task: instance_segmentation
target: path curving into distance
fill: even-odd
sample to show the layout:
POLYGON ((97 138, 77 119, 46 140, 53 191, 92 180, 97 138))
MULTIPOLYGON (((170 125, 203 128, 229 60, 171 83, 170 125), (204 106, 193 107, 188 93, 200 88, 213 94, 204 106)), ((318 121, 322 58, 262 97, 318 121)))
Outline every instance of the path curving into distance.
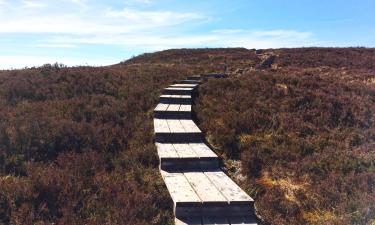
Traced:
POLYGON ((254 214, 254 200, 248 195, 220 169, 218 156, 205 144, 203 135, 201 131, 194 122, 191 117, 192 109, 192 93, 197 86, 206 79, 210 77, 222 77, 222 75, 203 75, 189 77, 185 80, 178 81, 164 89, 163 93, 160 97, 160 101, 154 111, 154 119, 155 141, 160 161, 160 171, 169 192, 174 203, 174 212, 176 225, 207 225, 215 224, 240 225, 253 225, 257 224, 254 214))

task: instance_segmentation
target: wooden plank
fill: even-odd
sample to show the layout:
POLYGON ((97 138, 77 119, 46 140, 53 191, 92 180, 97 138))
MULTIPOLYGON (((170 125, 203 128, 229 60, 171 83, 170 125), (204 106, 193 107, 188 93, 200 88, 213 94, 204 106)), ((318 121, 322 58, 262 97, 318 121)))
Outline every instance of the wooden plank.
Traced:
POLYGON ((195 151, 198 156, 203 158, 204 157, 217 157, 217 156, 206 144, 202 143, 189 143, 189 146, 195 151))
POLYGON ((155 133, 170 133, 169 127, 167 121, 164 119, 160 119, 154 118, 154 127, 155 133))
POLYGON ((159 99, 160 101, 160 103, 175 104, 187 104, 191 105, 192 101, 191 95, 183 95, 179 94, 175 95, 163 94, 165 95, 161 95, 159 99))
POLYGON ((177 91, 181 90, 186 91, 193 91, 193 88, 188 87, 184 88, 186 87, 168 87, 163 90, 177 90, 177 91))
POLYGON ((185 132, 197 133, 201 132, 200 130, 194 122, 195 121, 189 120, 180 120, 180 121, 182 125, 185 130, 185 132))
POLYGON ((217 216, 215 217, 202 217, 202 224, 205 225, 230 225, 230 224, 228 220, 226 217, 217 216))
POLYGON ((157 147, 158 154, 160 158, 178 158, 179 156, 176 151, 173 145, 174 144, 164 143, 155 143, 157 147))
POLYGON ((221 171, 215 171, 213 172, 205 172, 205 174, 217 188, 225 197, 228 201, 233 202, 251 202, 254 200, 249 196, 232 180, 223 172, 221 171))
POLYGON ((191 95, 193 91, 193 89, 191 88, 166 88, 163 90, 163 94, 176 95, 191 95))
POLYGON ((190 105, 180 105, 179 111, 182 112, 191 112, 192 106, 190 105))
POLYGON ((170 132, 173 133, 185 133, 185 129, 184 128, 180 122, 180 120, 176 119, 168 119, 167 121, 166 119, 170 132))
POLYGON ((187 217, 183 218, 175 218, 175 225, 202 225, 201 218, 202 217, 187 217))
POLYGON ((193 189, 183 173, 169 173, 162 170, 161 171, 162 175, 168 190, 175 204, 180 202, 199 203, 201 202, 201 200, 193 189))
POLYGON ((257 225, 257 222, 255 218, 253 217, 231 217, 229 218, 231 225, 257 225))
POLYGON ((155 111, 163 111, 167 110, 167 109, 169 106, 169 104, 159 103, 154 110, 155 111))
POLYGON ((220 193, 220 192, 211 182, 205 175, 203 172, 186 172, 184 174, 190 184, 193 188, 194 190, 202 201, 203 202, 227 202, 226 198, 220 193))
POLYGON ((160 98, 174 98, 187 99, 191 99, 191 95, 173 95, 163 94, 165 95, 161 95, 160 98))
POLYGON ((175 87, 167 87, 169 88, 164 88, 164 90, 165 94, 174 95, 187 95, 191 94, 194 88, 175 87))
POLYGON ((180 158, 198 158, 198 157, 195 151, 192 151, 194 150, 190 148, 189 144, 173 144, 173 146, 175 149, 180 158))
POLYGON ((180 80, 173 82, 175 83, 190 84, 199 84, 203 82, 199 80, 192 80, 186 79, 184 80, 180 80))
POLYGON ((170 104, 167 109, 166 111, 174 111, 178 112, 180 108, 181 105, 179 104, 170 104))
POLYGON ((194 88, 198 86, 198 84, 187 84, 177 83, 169 86, 170 87, 181 87, 190 88, 194 88))

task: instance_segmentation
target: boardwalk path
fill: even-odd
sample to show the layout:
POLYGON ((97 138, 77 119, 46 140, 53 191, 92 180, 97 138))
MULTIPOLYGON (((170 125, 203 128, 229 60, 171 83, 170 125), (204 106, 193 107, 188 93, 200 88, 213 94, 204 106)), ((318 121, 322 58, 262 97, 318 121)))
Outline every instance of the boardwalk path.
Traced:
POLYGON ((160 101, 154 111, 154 121, 155 137, 157 149, 160 160, 160 171, 173 200, 176 225, 191 225, 226 224, 231 225, 244 224, 251 225, 256 224, 253 214, 254 209, 254 201, 219 168, 219 161, 218 157, 204 142, 204 138, 200 130, 193 121, 191 117, 192 103, 192 93, 197 86, 201 83, 202 79, 207 77, 194 76, 178 82, 164 89, 163 95, 160 96, 160 101))

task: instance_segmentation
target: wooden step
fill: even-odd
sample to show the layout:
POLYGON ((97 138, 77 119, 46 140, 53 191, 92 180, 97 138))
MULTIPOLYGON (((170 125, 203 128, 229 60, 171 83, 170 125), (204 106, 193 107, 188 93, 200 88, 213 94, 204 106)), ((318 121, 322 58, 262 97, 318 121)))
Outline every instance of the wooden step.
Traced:
POLYGON ((159 99, 160 104, 161 103, 168 104, 177 104, 186 105, 190 105, 192 104, 192 100, 191 95, 161 95, 159 99))
POLYGON ((195 124, 192 120, 186 119, 162 119, 154 118, 155 141, 163 143, 200 143, 203 139, 203 135, 199 128, 195 124))
POLYGON ((174 82, 175 84, 179 83, 184 84, 199 84, 203 82, 199 80, 191 80, 187 79, 185 80, 178 80, 174 82))
POLYGON ((181 170, 179 171, 190 170, 202 170, 215 169, 219 167, 219 161, 218 157, 208 146, 203 143, 185 143, 181 144, 165 143, 161 143, 155 142, 157 148, 160 161, 160 168, 163 170, 172 171, 181 170))
POLYGON ((195 88, 191 88, 175 87, 168 87, 163 90, 163 94, 174 95, 191 95, 194 89, 195 88))
POLYGON ((183 173, 169 173, 162 170, 161 171, 162 176, 172 198, 174 203, 174 211, 175 215, 187 216, 194 215, 200 215, 202 202, 196 193, 187 180, 183 173))
MULTIPOLYGON (((172 172, 170 173, 162 170, 162 175, 173 200, 174 201, 176 217, 205 216, 215 216, 220 215, 229 217, 230 216, 247 216, 252 215, 254 201, 235 184, 235 187, 226 187, 226 185, 234 185, 227 182, 229 181, 217 182, 213 176, 219 176, 217 177, 227 176, 222 171, 206 172, 172 172), (189 190, 190 191, 186 194, 190 196, 186 198, 185 191, 189 190), (196 203, 200 201, 201 205, 196 203)), ((231 180, 228 176, 227 179, 231 180)))
POLYGON ((195 88, 199 85, 197 84, 186 84, 180 83, 176 83, 171 85, 168 87, 181 88, 195 88))
POLYGON ((165 119, 191 119, 191 105, 183 105, 176 103, 177 104, 159 103, 155 109, 154 110, 154 118, 165 119))
POLYGON ((219 216, 215 217, 187 217, 175 218, 175 224, 178 225, 223 225, 227 224, 232 225, 257 225, 257 220, 253 217, 224 217, 219 216))

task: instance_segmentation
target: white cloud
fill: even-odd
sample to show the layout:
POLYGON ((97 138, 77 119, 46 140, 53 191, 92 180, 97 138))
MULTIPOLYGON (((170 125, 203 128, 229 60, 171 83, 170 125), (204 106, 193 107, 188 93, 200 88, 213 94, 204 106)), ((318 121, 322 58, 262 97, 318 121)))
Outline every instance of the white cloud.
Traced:
POLYGON ((83 7, 87 7, 86 2, 86 0, 69 0, 73 3, 79 5, 83 7))
POLYGON ((30 1, 28 0, 27 2, 26 0, 22 2, 23 6, 23 7, 30 8, 42 8, 47 7, 47 4, 41 3, 42 2, 30 1))
MULTIPOLYGON (((171 48, 194 47, 232 47, 267 48, 308 46, 314 43, 313 35, 308 32, 302 32, 294 30, 252 30, 236 29, 204 30, 199 27, 197 31, 194 26, 212 22, 211 18, 200 13, 152 9, 142 10, 130 6, 122 9, 115 9, 96 1, 74 0, 23 0, 19 1, 24 7, 19 7, 16 3, 0 0, 0 34, 4 40, 12 40, 11 35, 20 34, 26 38, 31 34, 34 38, 24 45, 35 51, 39 48, 63 49, 73 51, 82 45, 109 45, 118 47, 123 50, 129 50, 136 52, 154 51, 171 48), (196 31, 192 34, 191 30, 196 31)), ((94 65, 98 65, 102 59, 93 59, 88 55, 86 59, 70 57, 35 57, 22 50, 24 54, 19 57, 2 53, 0 44, 0 60, 3 66, 7 64, 12 65, 41 65, 47 62, 53 62, 57 61, 71 65, 88 63, 94 65)), ((153 2, 146 0, 128 0, 132 1, 140 1, 147 4, 153 2)), ((114 63, 113 59, 108 61, 114 63)))
POLYGON ((73 44, 56 43, 42 43, 40 44, 34 44, 29 46, 29 47, 44 48, 74 48, 77 46, 73 44))
POLYGON ((137 47, 142 48, 146 48, 152 50, 158 50, 170 48, 193 47, 236 47, 259 48, 295 47, 301 45, 306 46, 313 45, 314 41, 311 33, 305 32, 299 32, 291 30, 271 30, 267 31, 237 30, 227 30, 223 31, 218 31, 208 32, 205 34, 187 34, 165 35, 161 33, 156 33, 150 34, 146 32, 138 32, 134 34, 123 34, 109 35, 105 34, 91 35, 86 35, 77 37, 69 36, 56 36, 50 39, 50 43, 81 44, 94 44, 117 45, 129 48, 133 48, 137 47))
POLYGON ((111 10, 113 9, 108 9, 105 16, 112 18, 123 19, 128 22, 133 23, 145 25, 160 26, 168 26, 182 23, 193 20, 200 19, 204 19, 204 16, 194 13, 182 13, 167 11, 142 11, 131 9, 126 8, 121 11, 111 10))
POLYGON ((146 4, 150 4, 151 2, 151 0, 133 0, 136 2, 146 4))
MULTIPOLYGON (((97 11, 95 10, 85 13, 79 10, 75 12, 74 9, 70 12, 50 13, 47 8, 44 13, 38 11, 18 12, 18 10, 12 13, 2 12, 0 8, 0 33, 46 33, 83 34, 97 34, 101 33, 112 34, 129 33, 142 30, 148 30, 163 27, 168 27, 177 25, 196 20, 204 20, 204 17, 196 13, 164 11, 143 11, 126 8, 120 11, 109 9, 105 9, 97 11)), ((31 8, 38 6, 40 7, 44 4, 27 1, 24 1, 24 5, 31 8)), ((74 2, 81 2, 76 0, 74 2)))
POLYGON ((100 59, 83 59, 82 57, 78 57, 52 56, 54 57, 48 56, 24 55, 16 55, 18 56, 10 55, 0 55, 1 67, 0 69, 10 69, 17 68, 32 67, 36 67, 41 66, 48 63, 53 64, 57 62, 70 66, 84 65, 99 66, 112 65, 110 64, 119 63, 111 59, 102 58, 100 59))

